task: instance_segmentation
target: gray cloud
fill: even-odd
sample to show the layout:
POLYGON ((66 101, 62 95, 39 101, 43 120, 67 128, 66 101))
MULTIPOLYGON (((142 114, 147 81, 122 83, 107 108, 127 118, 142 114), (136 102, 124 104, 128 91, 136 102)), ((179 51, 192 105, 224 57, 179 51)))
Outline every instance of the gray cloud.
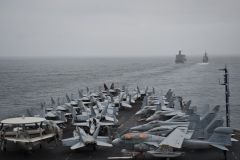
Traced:
POLYGON ((240 1, 236 0, 174 0, 96 0, 43 0, 39 1, 27 0, 0 0, 0 56, 95 56, 99 57, 106 56, 148 56, 175 55, 178 49, 183 49, 187 54, 198 55, 202 55, 205 49, 211 54, 216 55, 239 54, 240 50, 240 46, 238 43, 240 40, 240 1))

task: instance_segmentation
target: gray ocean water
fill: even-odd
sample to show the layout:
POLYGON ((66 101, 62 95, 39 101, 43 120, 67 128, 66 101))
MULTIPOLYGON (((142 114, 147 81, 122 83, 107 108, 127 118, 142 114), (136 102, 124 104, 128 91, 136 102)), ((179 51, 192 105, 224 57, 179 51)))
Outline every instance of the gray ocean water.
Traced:
POLYGON ((135 88, 138 84, 142 90, 145 86, 154 87, 160 92, 165 93, 169 88, 173 89, 176 95, 183 96, 185 100, 192 99, 192 104, 198 106, 199 111, 204 104, 209 104, 213 106, 218 104, 222 106, 221 116, 224 117, 225 107, 224 86, 219 85, 219 79, 223 79, 223 73, 217 69, 222 68, 227 64, 230 74, 230 85, 231 95, 230 99, 231 109, 231 125, 236 128, 240 128, 240 57, 210 57, 210 64, 201 64, 201 57, 189 58, 186 64, 174 64, 174 57, 168 58, 160 58, 81 58, 40 58, 36 59, 26 58, 10 58, 0 59, 0 119, 24 114, 27 108, 40 109, 40 101, 49 101, 51 96, 55 98, 60 97, 64 97, 66 93, 73 94, 77 98, 77 89, 83 89, 87 86, 93 90, 97 90, 98 87, 104 83, 109 83, 114 82, 120 86, 124 84, 130 88, 135 88))

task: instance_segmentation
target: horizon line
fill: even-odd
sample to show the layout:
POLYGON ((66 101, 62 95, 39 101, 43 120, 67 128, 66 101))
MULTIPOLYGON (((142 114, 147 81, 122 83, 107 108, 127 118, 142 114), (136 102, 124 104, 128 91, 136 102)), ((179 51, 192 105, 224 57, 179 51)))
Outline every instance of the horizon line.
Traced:
MULTIPOLYGON (((69 55, 52 55, 46 56, 48 55, 39 56, 41 55, 36 56, 28 55, 23 55, 19 56, 14 55, 10 56, 0 56, 0 59, 4 59, 19 58, 17 59, 26 58, 171 58, 171 57, 175 58, 176 55, 147 55, 135 56, 137 55, 131 56, 87 56, 69 55)), ((240 57, 240 55, 234 54, 230 54, 232 55, 207 55, 210 57, 215 57, 213 58, 222 57, 240 57)), ((194 57, 201 57, 204 55, 189 55, 185 54, 187 58, 194 57)))

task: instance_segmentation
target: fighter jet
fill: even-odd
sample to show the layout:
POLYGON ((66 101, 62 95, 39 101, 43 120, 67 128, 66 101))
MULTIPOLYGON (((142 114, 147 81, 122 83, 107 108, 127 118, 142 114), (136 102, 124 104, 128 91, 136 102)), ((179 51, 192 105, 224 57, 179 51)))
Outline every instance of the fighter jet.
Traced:
POLYGON ((178 127, 180 128, 177 128, 164 139, 160 144, 160 146, 163 145, 167 145, 175 148, 192 149, 204 149, 215 148, 228 151, 227 147, 232 145, 232 141, 238 141, 233 138, 231 138, 232 132, 233 134, 233 129, 229 127, 219 127, 215 129, 213 133, 208 140, 200 140, 190 139, 186 139, 187 128, 183 127, 178 127))
POLYGON ((132 93, 132 99, 136 101, 138 99, 142 96, 141 95, 139 91, 140 90, 134 89, 132 93))
MULTIPOLYGON (((157 135, 165 137, 169 134, 175 129, 178 127, 188 127, 189 125, 189 123, 181 123, 183 124, 179 123, 181 124, 171 125, 165 125, 158 127, 156 127, 145 132, 145 133, 154 134, 152 135, 157 135)), ((191 136, 190 134, 189 136, 191 136)))
POLYGON ((46 109, 45 104, 46 103, 41 103, 41 111, 40 113, 42 114, 38 115, 32 115, 35 117, 39 117, 46 118, 48 120, 55 121, 53 122, 61 127, 65 127, 64 126, 67 121, 66 116, 66 112, 65 112, 62 110, 57 110, 57 107, 55 106, 53 106, 53 109, 49 111, 49 110, 46 109))
POLYGON ((134 99, 138 99, 138 98, 146 96, 148 92, 148 87, 145 88, 145 90, 140 90, 139 86, 138 85, 136 89, 134 89, 134 93, 133 97, 134 99))
POLYGON ((67 103, 66 103, 62 106, 67 107, 72 106, 73 107, 77 107, 78 105, 78 101, 73 99, 73 94, 71 94, 71 99, 68 95, 67 93, 65 96, 66 97, 67 103))
POLYGON ((164 126, 170 125, 168 126, 173 125, 178 125, 187 124, 190 122, 183 122, 167 121, 163 121, 155 120, 157 121, 152 121, 142 125, 136 126, 129 129, 132 131, 137 131, 142 132, 147 131, 154 128, 161 126, 165 125, 164 126))
POLYGON ((221 118, 217 118, 218 111, 220 106, 215 106, 212 110, 207 113, 200 120, 200 115, 194 113, 190 115, 181 116, 175 115, 177 116, 174 116, 168 120, 164 121, 157 121, 159 120, 152 121, 148 123, 130 128, 131 131, 138 131, 145 132, 153 134, 161 135, 165 135, 165 132, 170 132, 171 130, 164 129, 167 128, 165 127, 181 126, 185 125, 189 122, 188 129, 188 137, 192 139, 204 139, 209 138, 212 134, 215 128, 223 126, 223 119, 221 118), (165 126, 164 128, 160 127, 165 126))
POLYGON ((146 116, 150 114, 149 118, 148 116, 149 120, 147 121, 150 121, 150 119, 157 119, 160 117, 155 115, 158 115, 158 111, 162 113, 164 112, 169 113, 175 112, 173 111, 175 110, 169 107, 173 104, 172 103, 168 103, 168 105, 167 106, 163 105, 163 107, 159 101, 158 103, 156 103, 153 105, 149 105, 143 106, 138 112, 137 111, 135 115, 142 115, 146 116))
POLYGON ((170 88, 164 96, 163 95, 163 100, 166 100, 168 103, 170 100, 171 99, 175 96, 173 96, 173 92, 170 88))
POLYGON ((135 115, 142 115, 146 116, 147 115, 152 114, 157 111, 163 110, 174 111, 172 108, 173 108, 173 104, 174 98, 172 95, 172 93, 170 89, 166 94, 166 95, 162 97, 160 96, 153 95, 149 96, 145 96, 143 100, 143 104, 141 108, 135 115), (166 98, 167 97, 169 98, 166 98))
POLYGON ((139 152, 143 152, 155 149, 159 147, 159 145, 164 138, 164 137, 153 135, 145 133, 130 133, 132 132, 124 134, 120 137, 113 140, 112 143, 114 146, 129 150, 131 150, 139 152))
POLYGON ((102 91, 101 92, 109 96, 112 95, 112 96, 116 96, 120 93, 118 92, 121 92, 121 89, 117 88, 116 89, 114 84, 113 82, 109 88, 104 82, 104 90, 102 91))
POLYGON ((194 128, 195 131, 193 135, 192 136, 193 139, 197 139, 201 138, 202 139, 209 138, 209 136, 213 133, 214 129, 218 127, 223 126, 223 122, 224 122, 222 118, 220 117, 219 119, 217 116, 220 110, 220 106, 218 105, 217 105, 214 107, 209 111, 202 116, 201 115, 199 123, 196 123, 194 127, 193 125, 192 128, 194 128))
MULTIPOLYGON (((133 133, 129 132, 131 133, 127 133, 118 138, 114 139, 112 142, 113 146, 120 148, 125 150, 125 152, 132 153, 133 157, 129 157, 127 158, 132 158, 136 157, 141 154, 145 153, 149 151, 154 151, 158 149, 159 148, 159 144, 164 140, 164 137, 153 135, 146 133, 133 133)), ((175 157, 179 156, 183 154, 183 152, 174 152, 175 156, 171 155, 171 157, 175 157)), ((155 157, 161 157, 163 156, 156 155, 160 153, 153 153, 149 152, 148 154, 149 154, 155 157)), ((168 156, 165 157, 169 157, 169 153, 168 151, 168 156)), ((119 158, 118 156, 117 158, 119 158)))
POLYGON ((92 135, 85 132, 82 128, 78 127, 77 126, 75 131, 74 129, 73 136, 73 137, 65 139, 62 140, 62 144, 65 146, 71 147, 70 148, 71 150, 75 150, 83 147, 92 146, 94 150, 96 150, 96 146, 108 147, 112 147, 112 144, 108 143, 109 139, 108 137, 98 136, 100 127, 100 125, 98 125, 95 131, 92 135))
MULTIPOLYGON (((115 112, 111 113, 113 114, 108 113, 108 108, 110 105, 108 102, 107 105, 100 111, 98 110, 94 110, 92 106, 90 108, 90 113, 88 112, 82 112, 81 115, 76 115, 74 111, 73 114, 73 125, 78 126, 88 126, 90 120, 91 122, 91 118, 92 118, 96 119, 97 123, 98 121, 101 126, 113 126, 117 125, 118 121, 116 117, 115 112)), ((103 107, 102 105, 101 107, 103 107)), ((100 106, 99 107, 100 109, 100 106)))
POLYGON ((214 130, 214 132, 211 137, 207 140, 195 140, 186 138, 187 131, 187 127, 178 127, 166 137, 158 136, 145 133, 127 133, 123 135, 119 138, 114 139, 112 142, 113 145, 120 148, 130 150, 128 151, 141 152, 146 152, 156 157, 175 157, 179 156, 183 153, 181 152, 175 152, 175 153, 171 150, 168 154, 165 152, 169 152, 167 150, 163 151, 162 148, 164 146, 168 146, 173 148, 184 149, 203 149, 216 148, 222 150, 229 150, 225 147, 231 146, 232 145, 232 141, 236 141, 235 139, 231 138, 231 134, 233 133, 233 129, 232 129, 228 127, 219 127, 214 130))
POLYGON ((156 110, 154 114, 147 118, 146 121, 150 121, 160 119, 163 117, 171 117, 177 115, 182 116, 186 115, 186 114, 189 109, 191 102, 192 101, 188 101, 181 110, 175 109, 177 108, 173 109, 171 109, 173 108, 169 106, 173 105, 173 101, 170 101, 167 107, 166 106, 162 106, 160 110, 156 110))
POLYGON ((136 103, 133 101, 132 100, 131 95, 127 95, 125 92, 121 92, 116 96, 110 95, 106 97, 112 102, 110 103, 112 103, 114 107, 116 107, 120 109, 125 108, 132 108, 131 102, 132 104, 132 102, 136 103))

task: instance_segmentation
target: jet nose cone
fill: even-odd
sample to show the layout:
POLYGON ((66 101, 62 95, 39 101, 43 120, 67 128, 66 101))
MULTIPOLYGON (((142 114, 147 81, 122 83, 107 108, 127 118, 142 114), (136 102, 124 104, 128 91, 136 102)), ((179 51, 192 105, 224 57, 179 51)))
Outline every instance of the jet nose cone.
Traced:
POLYGON ((144 111, 142 110, 140 110, 136 112, 135 115, 139 115, 143 114, 144 111))
POLYGON ((145 120, 148 122, 154 120, 154 117, 152 116, 149 117, 145 120))
POLYGON ((112 145, 117 146, 120 142, 121 141, 120 138, 117 138, 112 141, 112 145))

